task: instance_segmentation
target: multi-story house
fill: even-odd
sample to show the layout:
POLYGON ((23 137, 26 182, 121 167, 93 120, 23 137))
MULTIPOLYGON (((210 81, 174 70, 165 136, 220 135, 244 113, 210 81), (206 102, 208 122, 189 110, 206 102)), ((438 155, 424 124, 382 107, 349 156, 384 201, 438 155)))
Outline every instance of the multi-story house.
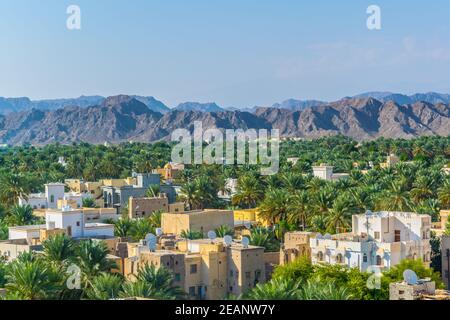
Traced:
POLYGON ((365 214, 352 216, 352 233, 322 236, 320 234, 310 240, 312 263, 319 263, 340 264, 358 268, 363 272, 374 266, 387 269, 399 263, 404 259, 422 259, 425 265, 429 265, 431 258, 430 233, 431 225, 431 216, 405 212, 369 212, 365 214))

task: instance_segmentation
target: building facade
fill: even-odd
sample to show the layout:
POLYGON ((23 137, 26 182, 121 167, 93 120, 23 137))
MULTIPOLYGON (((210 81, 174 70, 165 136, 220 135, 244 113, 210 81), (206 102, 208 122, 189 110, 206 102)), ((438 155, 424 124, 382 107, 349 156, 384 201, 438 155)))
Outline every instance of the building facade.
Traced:
POLYGON ((321 236, 320 234, 310 239, 311 257, 313 263, 324 263, 345 265, 358 268, 362 271, 366 271, 371 267, 375 267, 387 269, 399 263, 404 259, 422 259, 425 265, 429 266, 431 259, 430 232, 431 228, 431 217, 427 215, 421 215, 413 213, 399 212, 367 212, 369 213, 352 216, 353 233, 321 236))
POLYGON ((191 231, 202 232, 205 237, 209 231, 214 230, 222 226, 227 226, 232 230, 234 227, 234 218, 233 211, 227 210, 206 209, 206 210, 189 211, 182 213, 163 213, 162 215, 161 228, 165 234, 171 234, 180 235, 184 231, 191 231))

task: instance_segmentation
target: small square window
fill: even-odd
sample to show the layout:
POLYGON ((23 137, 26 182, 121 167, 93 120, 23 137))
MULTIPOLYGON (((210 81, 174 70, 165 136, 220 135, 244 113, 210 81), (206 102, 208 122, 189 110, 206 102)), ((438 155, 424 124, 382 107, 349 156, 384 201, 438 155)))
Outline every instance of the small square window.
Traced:
POLYGON ((174 276, 174 280, 178 282, 181 281, 181 277, 180 273, 176 273, 174 276))
POLYGON ((192 274, 196 274, 197 272, 197 264, 191 264, 190 267, 190 273, 192 274))

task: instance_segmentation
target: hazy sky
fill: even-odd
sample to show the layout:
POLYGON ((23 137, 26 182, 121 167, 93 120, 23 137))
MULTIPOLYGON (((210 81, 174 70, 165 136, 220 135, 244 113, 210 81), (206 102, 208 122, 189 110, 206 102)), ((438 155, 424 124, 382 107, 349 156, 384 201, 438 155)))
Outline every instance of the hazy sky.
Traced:
POLYGON ((0 0, 0 97, 28 96, 35 99, 95 95, 133 94, 152 95, 171 106, 184 101, 216 102, 225 107, 245 107, 257 105, 268 105, 289 98, 330 100, 367 91, 386 90, 407 93, 430 91, 450 92, 450 4, 448 0, 419 1, 348 0, 344 1, 260 0, 71 0, 0 0), (382 12, 382 30, 370 32, 366 26, 366 8, 372 4, 380 5, 382 12), (72 32, 66 28, 66 7, 75 3, 81 7, 82 30, 72 32))

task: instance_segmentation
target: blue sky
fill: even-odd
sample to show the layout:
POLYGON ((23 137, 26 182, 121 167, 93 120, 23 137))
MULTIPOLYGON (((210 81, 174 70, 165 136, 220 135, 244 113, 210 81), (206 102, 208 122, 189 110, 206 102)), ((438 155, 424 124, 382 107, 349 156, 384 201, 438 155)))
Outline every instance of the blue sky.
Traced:
POLYGON ((450 92, 450 4, 447 0, 421 1, 348 0, 344 1, 260 0, 134 0, 130 1, 114 0, 0 0, 0 96, 28 96, 35 99, 94 95, 133 94, 152 95, 171 106, 184 101, 216 102, 225 107, 247 107, 257 105, 268 105, 288 98, 333 100, 345 96, 373 90, 386 90, 408 93, 431 91, 450 92), (82 13, 82 30, 69 32, 66 27, 66 7, 72 4, 80 5, 82 13), (370 32, 366 27, 366 8, 372 4, 380 5, 382 12, 382 30, 370 32))

